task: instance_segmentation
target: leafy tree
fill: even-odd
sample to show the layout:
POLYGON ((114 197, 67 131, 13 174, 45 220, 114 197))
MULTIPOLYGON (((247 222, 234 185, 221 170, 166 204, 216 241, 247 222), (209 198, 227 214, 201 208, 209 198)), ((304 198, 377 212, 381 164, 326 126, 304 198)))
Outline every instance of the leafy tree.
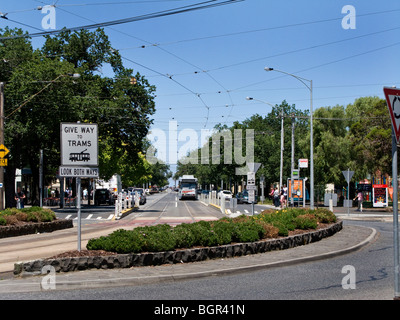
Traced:
MULTIPOLYGON (((16 168, 21 168, 28 165, 32 169, 33 187, 32 194, 34 199, 38 199, 39 150, 43 149, 45 157, 44 170, 46 176, 54 177, 60 164, 60 122, 77 122, 98 123, 99 145, 99 164, 101 177, 108 180, 115 172, 128 177, 132 181, 136 179, 130 168, 120 159, 128 159, 132 166, 147 167, 140 153, 144 148, 146 135, 153 120, 149 117, 155 112, 154 95, 155 87, 150 85, 144 77, 123 66, 118 51, 112 48, 107 36, 101 28, 93 32, 83 30, 76 32, 65 31, 54 37, 47 37, 43 47, 33 51, 28 39, 18 38, 4 41, 0 47, 1 53, 10 58, 8 64, 0 63, 0 74, 7 82, 5 88, 5 112, 6 116, 5 127, 5 140, 11 151, 11 156, 6 174, 12 177, 16 168), (114 73, 112 78, 102 77, 99 71, 106 65, 110 65, 114 73), (80 79, 73 79, 69 75, 79 73, 80 79)), ((6 29, 2 35, 19 34, 23 31, 6 29)), ((13 188, 10 184, 6 190, 12 199, 13 188)), ((148 175, 148 169, 136 171, 148 175)))

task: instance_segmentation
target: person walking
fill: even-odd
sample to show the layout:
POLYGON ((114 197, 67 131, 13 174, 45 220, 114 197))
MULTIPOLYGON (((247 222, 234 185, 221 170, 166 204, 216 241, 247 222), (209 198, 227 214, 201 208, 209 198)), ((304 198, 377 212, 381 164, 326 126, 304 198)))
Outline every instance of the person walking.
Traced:
POLYGON ((274 205, 275 207, 279 207, 280 199, 280 193, 278 187, 276 187, 274 191, 274 205))
POLYGON ((363 195, 362 191, 360 190, 362 189, 359 189, 357 194, 355 198, 352 200, 356 200, 357 198, 358 203, 358 207, 357 211, 363 212, 362 211, 363 195))
POLYGON ((25 195, 23 191, 22 191, 20 187, 19 188, 18 186, 17 191, 15 194, 15 199, 17 202, 17 208, 20 209, 24 208, 24 203, 25 195))

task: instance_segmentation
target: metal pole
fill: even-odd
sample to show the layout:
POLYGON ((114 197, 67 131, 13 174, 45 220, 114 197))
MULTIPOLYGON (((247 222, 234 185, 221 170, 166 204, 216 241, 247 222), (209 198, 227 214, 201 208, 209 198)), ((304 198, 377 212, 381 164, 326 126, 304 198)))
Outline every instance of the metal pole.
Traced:
MULTIPOLYGON (((0 81, 0 145, 4 145, 4 83, 0 81)), ((0 167, 0 182, 3 186, 0 190, 0 210, 4 210, 4 200, 3 202, 4 195, 4 191, 3 193, 4 187, 4 167, 0 167)))
POLYGON ((292 114, 292 134, 291 153, 291 206, 294 207, 294 180, 293 176, 294 166, 294 144, 295 142, 294 137, 295 121, 294 114, 292 114))
POLYGON ((392 126, 392 174, 393 178, 392 182, 393 188, 393 228, 394 250, 394 295, 395 295, 394 299, 400 299, 399 271, 399 255, 398 218, 398 186, 397 153, 397 144, 394 131, 392 126))
POLYGON ((78 242, 77 247, 78 251, 81 251, 81 179, 79 176, 77 179, 76 177, 77 189, 77 195, 76 199, 77 203, 76 203, 78 214, 78 242))
POLYGON ((283 181, 283 160, 284 142, 284 118, 283 111, 283 107, 282 105, 281 116, 281 146, 280 163, 280 184, 279 188, 283 187, 282 186, 283 181))
POLYGON ((39 191, 40 207, 43 207, 43 149, 40 149, 40 159, 39 176, 39 191))
POLYGON ((313 87, 312 80, 310 80, 310 209, 313 210, 314 208, 314 173, 313 144, 313 87))

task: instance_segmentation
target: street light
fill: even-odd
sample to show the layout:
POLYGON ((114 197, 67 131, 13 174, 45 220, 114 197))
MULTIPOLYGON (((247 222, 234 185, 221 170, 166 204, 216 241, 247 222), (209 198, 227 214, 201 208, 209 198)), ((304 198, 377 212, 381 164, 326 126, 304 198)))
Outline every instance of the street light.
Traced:
POLYGON ((291 76, 295 78, 304 84, 310 91, 310 209, 314 209, 314 172, 313 149, 313 91, 312 80, 306 79, 287 72, 268 67, 265 67, 264 70, 267 71, 274 71, 282 73, 291 76), (305 81, 309 81, 308 85, 305 81))
MULTIPOLYGON (((280 172, 279 191, 282 187, 283 179, 283 159, 284 141, 284 133, 283 126, 284 122, 283 111, 283 107, 282 105, 281 116, 281 146, 280 165, 280 172)), ((268 102, 252 98, 253 97, 246 97, 246 100, 253 100, 261 102, 269 105, 273 107, 275 107, 274 105, 268 102)))

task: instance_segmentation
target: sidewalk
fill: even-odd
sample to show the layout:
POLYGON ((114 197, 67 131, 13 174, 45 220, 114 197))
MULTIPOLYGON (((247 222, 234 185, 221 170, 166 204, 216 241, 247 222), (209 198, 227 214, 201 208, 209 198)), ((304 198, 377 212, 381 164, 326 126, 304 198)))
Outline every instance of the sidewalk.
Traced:
POLYGON ((136 285, 176 281, 182 280, 252 271, 260 269, 283 266, 328 258, 358 250, 369 243, 376 237, 377 233, 375 229, 356 226, 344 226, 342 230, 333 236, 307 245, 285 250, 225 259, 208 260, 202 262, 123 269, 81 271, 42 276, 33 276, 25 278, 15 278, 10 274, 3 274, 0 281, 0 293, 15 292, 28 292, 41 291, 49 288, 49 283, 54 284, 56 290, 71 289, 79 289, 101 287, 136 285))

